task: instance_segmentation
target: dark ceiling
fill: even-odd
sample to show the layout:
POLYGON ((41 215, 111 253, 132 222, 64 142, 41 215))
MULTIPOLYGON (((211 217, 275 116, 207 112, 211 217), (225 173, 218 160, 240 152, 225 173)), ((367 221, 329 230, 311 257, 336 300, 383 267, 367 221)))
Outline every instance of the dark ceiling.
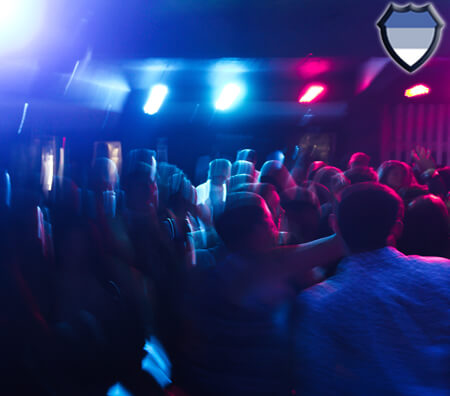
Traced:
MULTIPOLYGON (((385 0, 222 0, 46 0, 51 2, 48 33, 45 39, 47 56, 79 56, 91 47, 95 57, 103 59, 130 59, 156 57, 212 58, 217 57, 301 57, 311 53, 316 56, 353 56, 366 57, 383 56, 384 52, 379 42, 376 22, 389 3, 385 0)), ((435 0, 434 5, 445 20, 450 21, 450 0, 435 0)), ((445 33, 437 56, 450 56, 450 40, 445 33)))

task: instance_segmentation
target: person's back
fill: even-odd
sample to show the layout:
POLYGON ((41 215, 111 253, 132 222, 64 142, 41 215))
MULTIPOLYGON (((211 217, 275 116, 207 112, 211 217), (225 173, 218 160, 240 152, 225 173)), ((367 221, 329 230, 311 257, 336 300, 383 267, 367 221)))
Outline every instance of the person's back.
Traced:
POLYGON ((315 268, 332 261, 341 256, 340 246, 331 241, 315 246, 296 246, 277 249, 278 231, 269 208, 262 197, 252 192, 230 193, 223 213, 216 218, 215 225, 228 254, 214 266, 204 270, 197 268, 190 272, 186 283, 188 287, 180 302, 182 315, 181 326, 178 330, 178 355, 174 363, 175 379, 189 394, 234 396, 243 395, 289 395, 292 383, 292 342, 290 320, 290 313, 297 291, 317 281, 315 268))
POLYGON ((350 253, 339 265, 338 273, 332 278, 302 293, 298 300, 297 310, 296 355, 298 359, 297 370, 297 387, 303 395, 448 395, 450 367, 450 292, 448 286, 450 275, 450 261, 436 258, 407 257, 385 243, 397 233, 400 227, 402 207, 400 199, 392 190, 374 183, 369 183, 351 187, 344 191, 341 202, 338 206, 335 226, 345 242, 350 253))
MULTIPOLYGON (((182 386, 189 394, 201 396, 213 395, 231 396, 288 394, 290 374, 289 368, 291 344, 288 331, 289 305, 266 306, 262 307, 258 306, 260 296, 256 295, 252 286, 255 282, 256 272, 261 270, 261 263, 242 259, 236 256, 230 256, 213 267, 191 273, 188 282, 189 287, 181 301, 182 323, 178 338, 178 355, 175 361, 175 382, 182 386)), ((261 287, 256 293, 265 291, 261 287)))
POLYGON ((302 331, 298 335, 298 347, 297 352, 300 362, 298 382, 305 395, 329 394, 344 395, 448 395, 450 367, 449 333, 450 319, 449 315, 450 295, 448 284, 450 277, 450 263, 443 259, 424 259, 417 256, 406 257, 391 247, 379 250, 350 257, 341 262, 338 274, 331 279, 305 292, 301 297, 302 304, 298 314, 302 324, 302 331))

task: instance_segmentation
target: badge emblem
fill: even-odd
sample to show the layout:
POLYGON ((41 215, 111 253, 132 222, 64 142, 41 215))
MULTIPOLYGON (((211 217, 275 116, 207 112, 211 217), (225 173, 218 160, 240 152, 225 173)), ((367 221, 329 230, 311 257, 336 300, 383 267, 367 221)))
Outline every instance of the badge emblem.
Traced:
POLYGON ((411 73, 415 72, 429 60, 436 50, 440 42, 443 28, 445 24, 440 16, 432 4, 428 4, 420 6, 411 3, 407 5, 399 5, 391 3, 377 24, 380 30, 382 42, 386 50, 393 60, 404 69, 411 73))

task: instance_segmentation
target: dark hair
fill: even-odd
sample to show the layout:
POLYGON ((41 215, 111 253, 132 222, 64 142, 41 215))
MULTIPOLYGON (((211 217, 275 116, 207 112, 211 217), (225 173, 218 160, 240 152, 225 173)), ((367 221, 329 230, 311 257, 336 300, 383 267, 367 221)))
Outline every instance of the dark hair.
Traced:
POLYGON ((327 166, 320 168, 314 178, 314 182, 318 183, 327 187, 330 192, 334 194, 338 193, 343 188, 349 185, 348 181, 341 170, 335 167, 327 166))
POLYGON ((273 184, 279 194, 285 190, 296 186, 296 183, 287 169, 281 162, 272 160, 264 163, 260 173, 259 182, 273 184))
POLYGON ((402 219, 404 207, 401 199, 393 190, 386 186, 376 183, 361 183, 345 188, 340 196, 340 199, 335 210, 337 217, 338 224, 344 240, 352 252, 359 252, 375 250, 386 246, 387 239, 396 221, 402 219))
POLYGON ((281 204, 285 212, 285 217, 288 224, 290 235, 289 244, 297 244, 309 242, 317 238, 319 234, 319 230, 321 213, 320 203, 316 195, 311 191, 307 189, 299 187, 291 189, 284 192, 281 197, 281 204))
POLYGON ((316 174, 320 169, 327 166, 325 162, 321 161, 316 161, 312 163, 311 163, 307 171, 307 180, 309 181, 313 181, 316 174))
POLYGON ((378 182, 378 175, 372 168, 364 166, 354 166, 348 170, 344 173, 345 177, 349 180, 351 184, 354 184, 366 182, 378 182))
POLYGON ((406 211, 404 222, 404 231, 399 243, 399 250, 408 255, 435 256, 447 257, 449 253, 449 241, 448 212, 444 202, 439 197, 432 195, 426 195, 415 200, 409 205, 406 211))
POLYGON ((417 181, 411 168, 409 165, 403 162, 395 160, 390 160, 382 163, 378 169, 378 175, 380 184, 388 185, 388 180, 389 174, 395 169, 400 169, 403 173, 403 177, 401 183, 401 188, 405 189, 415 185, 417 185, 417 181))
POLYGON ((349 161, 348 167, 351 168, 356 166, 360 166, 369 167, 370 162, 371 158, 366 154, 362 152, 357 152, 352 155, 349 161))
POLYGON ((226 204, 223 213, 215 216, 214 221, 216 230, 219 236, 223 241, 228 250, 235 252, 246 252, 249 248, 249 242, 253 235, 256 228, 260 226, 264 223, 266 216, 265 209, 266 205, 263 199, 257 194, 246 192, 236 192, 228 195, 226 204))

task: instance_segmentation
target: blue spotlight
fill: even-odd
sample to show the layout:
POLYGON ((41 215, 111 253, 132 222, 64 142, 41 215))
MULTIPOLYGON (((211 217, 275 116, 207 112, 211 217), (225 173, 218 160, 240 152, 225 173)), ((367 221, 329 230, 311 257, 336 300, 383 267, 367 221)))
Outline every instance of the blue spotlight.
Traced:
POLYGON ((218 99, 215 104, 215 108, 220 111, 224 111, 229 109, 243 93, 243 90, 241 86, 235 83, 228 83, 223 89, 218 99))
POLYGON ((168 93, 168 87, 162 84, 158 84, 153 86, 150 93, 147 101, 144 107, 144 112, 149 115, 153 115, 157 113, 161 107, 168 93))

